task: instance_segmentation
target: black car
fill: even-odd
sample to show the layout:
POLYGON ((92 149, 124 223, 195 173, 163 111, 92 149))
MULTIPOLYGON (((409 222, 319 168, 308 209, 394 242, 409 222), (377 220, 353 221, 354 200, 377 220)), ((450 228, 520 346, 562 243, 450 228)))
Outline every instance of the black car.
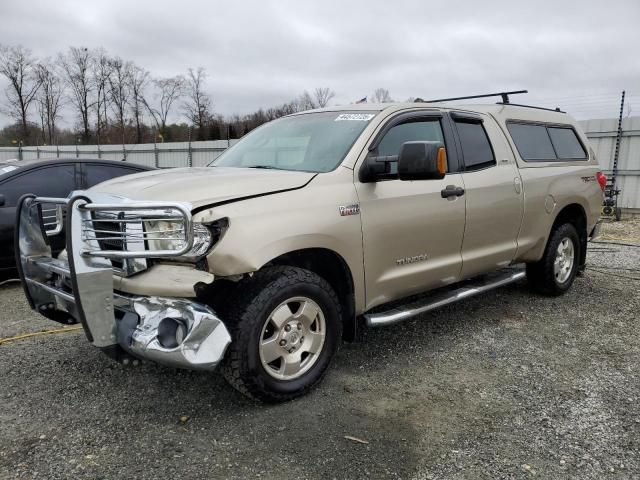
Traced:
MULTIPOLYGON (((28 193, 49 197, 67 197, 70 192, 87 188, 109 179, 153 169, 148 167, 116 161, 80 159, 22 160, 0 160, 0 279, 15 274, 14 243, 14 230, 16 210, 16 203, 21 196, 28 193)), ((65 248, 63 234, 51 238, 53 252, 57 253, 65 248)))

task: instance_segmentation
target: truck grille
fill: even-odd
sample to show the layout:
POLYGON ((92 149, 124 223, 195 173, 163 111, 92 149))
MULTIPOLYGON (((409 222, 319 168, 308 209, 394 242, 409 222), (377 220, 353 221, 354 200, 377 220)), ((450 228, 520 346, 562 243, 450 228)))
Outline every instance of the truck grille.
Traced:
MULTIPOLYGON (((122 237, 124 224, 117 221, 109 221, 111 218, 105 218, 101 215, 104 218, 98 218, 99 221, 91 222, 94 226, 93 233, 101 250, 122 251, 126 251, 126 243, 122 237)), ((118 270, 125 271, 128 263, 123 259, 113 258, 110 260, 113 267, 118 270)), ((96 216, 94 213, 94 221, 96 216)))
MULTIPOLYGON (((123 251, 127 250, 126 245, 126 224, 111 216, 99 215, 94 215, 94 221, 91 222, 93 226, 92 231, 88 228, 84 231, 85 235, 92 236, 97 240, 98 244, 102 250, 108 250, 123 251)), ((142 226, 141 220, 138 225, 142 226)))

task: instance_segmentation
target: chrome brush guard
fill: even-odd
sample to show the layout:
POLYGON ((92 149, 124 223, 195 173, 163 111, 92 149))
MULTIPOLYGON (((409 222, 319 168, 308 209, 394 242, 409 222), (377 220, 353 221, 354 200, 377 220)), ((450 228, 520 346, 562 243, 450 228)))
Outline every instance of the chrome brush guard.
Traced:
POLYGON ((27 194, 18 201, 15 244, 17 264, 24 290, 31 307, 48 318, 58 321, 80 321, 88 339, 96 347, 108 349, 118 345, 135 356, 179 367, 211 369, 219 363, 230 340, 230 336, 222 322, 208 306, 185 299, 133 296, 113 291, 113 275, 129 273, 146 268, 145 258, 177 257, 190 251, 194 243, 190 204, 173 202, 138 202, 102 194, 90 193, 97 202, 83 194, 67 199, 37 197, 27 194), (66 259, 53 257, 48 237, 64 231, 66 235, 66 259), (176 249, 151 249, 153 240, 175 240, 176 249), (146 222, 170 221, 173 228, 166 230, 145 229, 146 222), (179 331, 179 342, 167 336, 166 331, 179 331), (124 272, 112 263, 120 259, 127 267, 124 272))

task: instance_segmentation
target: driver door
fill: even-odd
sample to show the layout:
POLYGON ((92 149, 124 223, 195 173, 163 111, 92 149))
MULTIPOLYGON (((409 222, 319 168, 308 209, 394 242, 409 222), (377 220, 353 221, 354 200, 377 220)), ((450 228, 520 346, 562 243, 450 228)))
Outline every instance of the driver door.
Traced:
POLYGON ((462 175, 458 171, 458 162, 449 119, 436 111, 424 112, 414 112, 395 117, 386 124, 372 142, 369 153, 377 156, 398 155, 402 144, 409 141, 439 141, 444 143, 447 151, 447 174, 442 180, 424 180, 402 181, 397 178, 397 163, 390 163, 390 174, 373 182, 362 183, 356 178, 355 183, 359 199, 362 225, 366 294, 366 309, 433 288, 453 283, 460 279, 462 264, 461 250, 465 223, 465 199, 463 195, 444 195, 443 190, 451 190, 456 187, 464 188, 462 175))

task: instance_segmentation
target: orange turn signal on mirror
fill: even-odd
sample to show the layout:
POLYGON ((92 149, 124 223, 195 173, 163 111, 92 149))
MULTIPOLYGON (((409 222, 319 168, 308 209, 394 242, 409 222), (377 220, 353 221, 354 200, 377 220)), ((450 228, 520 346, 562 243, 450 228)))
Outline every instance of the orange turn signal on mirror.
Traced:
POLYGON ((437 168, 439 173, 443 175, 446 173, 446 168, 447 162, 446 155, 446 151, 444 147, 440 147, 438 150, 437 163, 437 168))

